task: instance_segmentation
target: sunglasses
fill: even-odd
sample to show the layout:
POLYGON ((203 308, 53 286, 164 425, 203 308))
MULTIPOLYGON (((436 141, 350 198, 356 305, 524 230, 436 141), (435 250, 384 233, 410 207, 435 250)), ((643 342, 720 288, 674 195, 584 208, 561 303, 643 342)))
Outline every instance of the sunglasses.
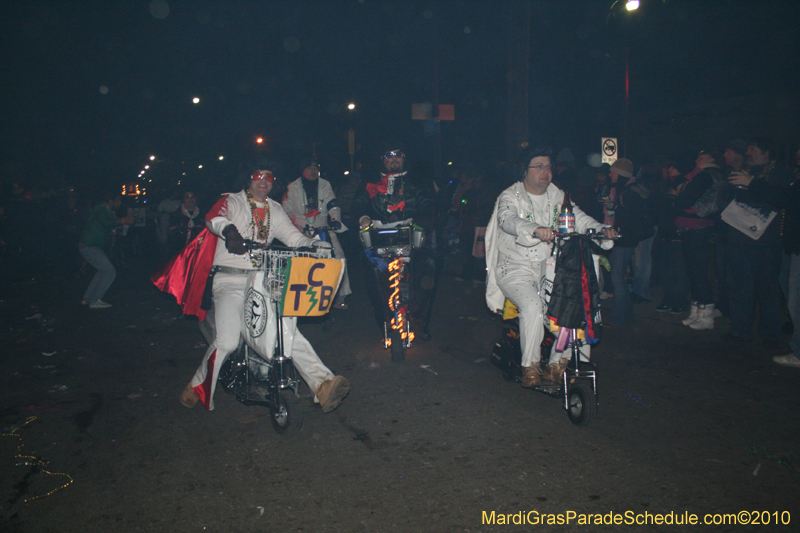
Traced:
POLYGON ((265 180, 269 182, 269 183, 273 183, 274 179, 272 172, 267 170, 258 170, 251 175, 251 179, 254 181, 258 181, 265 180))
POLYGON ((397 150, 393 151, 389 151, 387 152, 383 155, 383 159, 387 159, 395 157, 398 158, 404 158, 405 154, 401 151, 397 150))

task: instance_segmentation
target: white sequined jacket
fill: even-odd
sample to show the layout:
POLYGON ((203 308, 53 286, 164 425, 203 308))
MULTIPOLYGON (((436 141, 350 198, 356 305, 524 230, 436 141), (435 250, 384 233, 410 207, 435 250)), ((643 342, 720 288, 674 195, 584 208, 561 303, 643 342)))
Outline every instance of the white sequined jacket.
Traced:
MULTIPOLYGON (((501 312, 505 297, 498 287, 496 279, 496 266, 500 257, 518 268, 539 268, 539 264, 545 261, 552 251, 552 244, 542 241, 535 236, 534 230, 542 224, 533 221, 534 206, 522 182, 518 182, 501 193, 496 202, 486 233, 485 241, 486 247, 487 279, 486 298, 487 304, 492 312, 501 312)), ((586 214, 573 203, 573 210, 576 221, 576 231, 582 233, 591 227, 599 231, 606 226, 586 214)), ((549 196, 548 221, 552 222, 553 217, 560 209, 564 196, 563 192, 551 182, 545 193, 549 196)), ((611 247, 613 243, 606 241, 603 247, 611 247)))

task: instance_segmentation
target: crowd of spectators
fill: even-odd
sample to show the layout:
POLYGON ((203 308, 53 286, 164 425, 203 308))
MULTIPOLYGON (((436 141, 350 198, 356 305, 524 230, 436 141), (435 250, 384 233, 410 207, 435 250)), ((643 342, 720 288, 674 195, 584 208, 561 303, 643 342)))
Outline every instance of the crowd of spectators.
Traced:
MULTIPOLYGON (((780 331, 792 331, 797 309, 798 274, 791 267, 798 262, 798 217, 800 213, 796 182, 800 165, 800 150, 780 150, 775 141, 763 136, 748 140, 734 139, 722 147, 699 147, 690 164, 670 159, 643 165, 622 157, 611 164, 579 169, 575 181, 565 181, 554 175, 554 183, 570 191, 576 204, 596 219, 617 228, 622 236, 610 253, 601 279, 603 299, 613 299, 603 325, 623 328, 634 322, 633 305, 652 302, 651 287, 661 286, 661 297, 654 310, 686 316, 681 323, 695 330, 714 330, 716 319, 729 318, 732 331, 725 335, 738 342, 757 342, 766 349, 780 349, 780 331), (784 310, 788 310, 791 321, 783 320, 784 310)), ((772 358, 784 366, 800 366, 800 341, 795 335, 790 343, 794 353, 772 358)))

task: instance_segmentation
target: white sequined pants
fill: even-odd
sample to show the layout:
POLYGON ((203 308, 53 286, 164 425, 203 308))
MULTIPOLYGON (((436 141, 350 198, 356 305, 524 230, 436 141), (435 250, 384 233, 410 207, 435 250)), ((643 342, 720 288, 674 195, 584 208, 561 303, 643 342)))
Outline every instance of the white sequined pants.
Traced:
MULTIPOLYGON (((248 275, 217 273, 214 278, 213 289, 215 312, 215 342, 209 346, 202 362, 196 372, 191 384, 206 409, 214 410, 213 398, 219 372, 224 362, 237 348, 245 327, 245 296, 248 285, 248 275)), ((296 327, 296 317, 283 318, 284 349, 293 358, 296 369, 314 395, 321 382, 333 378, 333 373, 324 365, 311 345, 296 327)), ((269 316, 264 337, 266 346, 261 350, 270 355, 274 349, 277 320, 270 301, 267 310, 269 316)))
MULTIPOLYGON (((496 275, 497 284, 503 293, 518 309, 520 326, 520 336, 522 355, 522 366, 527 367, 540 364, 541 359, 541 344, 545 336, 546 310, 544 295, 540 293, 545 270, 545 261, 524 264, 507 261, 501 257, 498 261, 496 275)), ((551 354, 550 365, 559 363, 563 354, 554 350, 551 354)))

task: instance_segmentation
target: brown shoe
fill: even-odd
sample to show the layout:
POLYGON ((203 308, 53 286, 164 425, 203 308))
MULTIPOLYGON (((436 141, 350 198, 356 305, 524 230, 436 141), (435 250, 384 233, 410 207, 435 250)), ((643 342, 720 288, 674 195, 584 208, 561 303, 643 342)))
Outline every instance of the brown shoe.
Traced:
POLYGON ((182 392, 179 398, 180 403, 184 406, 190 409, 195 407, 200 399, 196 392, 194 391, 192 386, 189 383, 182 392))
POLYGON ((541 385, 541 379, 542 375, 537 363, 533 366, 527 367, 523 367, 523 377, 521 382, 521 386, 525 388, 533 388, 534 386, 541 385))
POLYGON ((349 393, 349 382, 342 376, 336 376, 331 379, 324 381, 317 389, 316 394, 321 406, 323 413, 328 413, 334 410, 340 405, 342 401, 349 393))
POLYGON ((568 365, 568 361, 562 361, 561 363, 548 365, 544 371, 542 377, 546 380, 558 383, 561 382, 562 376, 566 369, 568 365))

